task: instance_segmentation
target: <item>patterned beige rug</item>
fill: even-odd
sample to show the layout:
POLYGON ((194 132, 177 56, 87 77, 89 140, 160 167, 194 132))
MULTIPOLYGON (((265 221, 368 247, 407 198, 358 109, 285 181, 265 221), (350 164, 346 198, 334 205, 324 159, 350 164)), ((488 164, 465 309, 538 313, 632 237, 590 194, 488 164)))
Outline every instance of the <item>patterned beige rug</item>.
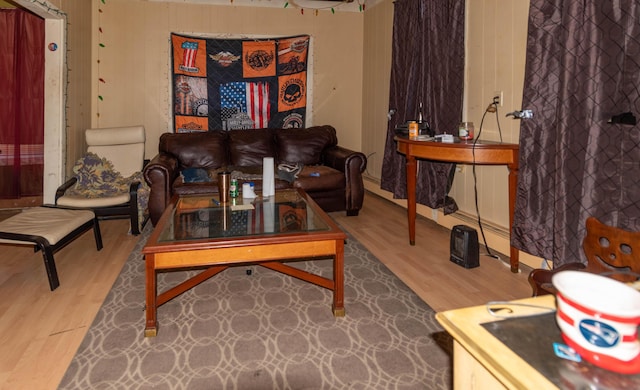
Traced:
MULTIPOLYGON (((140 251, 151 231, 149 223, 96 317, 60 385, 61 389, 407 389, 451 389, 451 339, 437 324, 432 310, 356 240, 350 236, 345 247, 345 299, 346 317, 334 318, 331 311, 332 292, 264 268, 253 266, 231 268, 158 308, 159 332, 156 338, 144 338, 144 262, 140 251)), ((316 273, 331 276, 331 259, 295 264, 316 273)), ((159 292, 185 279, 185 273, 166 273, 159 276, 159 292)))

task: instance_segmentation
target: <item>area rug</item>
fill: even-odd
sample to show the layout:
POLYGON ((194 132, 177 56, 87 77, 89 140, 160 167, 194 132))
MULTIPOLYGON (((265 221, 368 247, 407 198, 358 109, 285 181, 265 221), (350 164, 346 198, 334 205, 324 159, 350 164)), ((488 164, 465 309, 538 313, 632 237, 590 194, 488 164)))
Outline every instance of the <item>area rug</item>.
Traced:
MULTIPOLYGON (((433 310, 350 235, 345 246, 345 317, 334 318, 331 309, 332 295, 330 291, 258 266, 241 266, 228 269, 160 307, 157 312, 159 324, 157 337, 144 338, 144 263, 141 250, 152 229, 147 226, 103 304, 60 384, 60 389, 416 389, 451 389, 451 339, 436 322, 433 310)), ((330 277, 332 270, 332 260, 296 262, 295 266, 330 277)), ((162 273, 158 277, 159 292, 187 278, 186 272, 162 273)))

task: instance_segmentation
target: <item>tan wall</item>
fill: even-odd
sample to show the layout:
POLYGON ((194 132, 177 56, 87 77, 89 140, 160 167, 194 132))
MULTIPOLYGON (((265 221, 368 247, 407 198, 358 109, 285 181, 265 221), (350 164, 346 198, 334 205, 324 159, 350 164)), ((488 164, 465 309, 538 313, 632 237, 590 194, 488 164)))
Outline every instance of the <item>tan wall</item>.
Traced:
POLYGON ((95 75, 92 85, 93 116, 92 123, 95 127, 121 126, 142 123, 147 131, 146 157, 151 159, 157 152, 157 141, 163 132, 171 131, 169 70, 170 66, 169 37, 171 32, 185 33, 283 36, 308 33, 312 38, 313 55, 312 114, 314 124, 331 124, 337 129, 340 145, 361 150, 362 86, 362 50, 364 14, 356 12, 302 12, 294 8, 261 8, 246 6, 224 6, 127 0, 110 0, 105 3, 93 2, 93 48, 93 71, 95 75))
POLYGON ((66 76, 65 116, 66 126, 66 138, 63 144, 63 149, 66 150, 65 167, 66 174, 70 175, 76 159, 82 155, 86 149, 83 130, 91 126, 91 11, 92 7, 90 2, 66 0, 49 0, 50 4, 66 15, 65 47, 58 42, 59 50, 64 50, 66 61, 66 69, 62 69, 66 76))
MULTIPOLYGON (((519 143, 519 121, 504 117, 507 112, 521 109, 525 65, 529 0, 514 0, 506 2, 499 0, 476 0, 467 2, 467 24, 465 104, 462 120, 473 121, 478 132, 485 109, 491 102, 495 91, 503 91, 503 105, 498 108, 498 115, 489 113, 485 117, 481 139, 500 140, 498 129, 498 119, 504 142, 519 143)), ((476 170, 478 194, 478 207, 485 229, 489 246, 504 253, 508 253, 509 243, 508 228, 509 224, 508 203, 508 172, 506 167, 494 166, 477 166, 476 170)), ((466 166, 463 171, 456 174, 451 194, 456 200, 464 217, 476 218, 473 174, 470 166, 466 166)), ((534 267, 539 267, 542 260, 521 252, 520 261, 534 267)), ((451 226, 459 221, 452 218, 443 218, 441 223, 451 226)), ((475 222, 463 219, 466 224, 475 226, 475 222)))
POLYGON ((67 32, 66 36, 67 52, 67 79, 66 116, 67 138, 65 143, 66 155, 66 174, 71 176, 74 163, 86 150, 84 137, 84 130, 91 127, 91 54, 92 50, 91 39, 91 13, 92 7, 90 2, 57 0, 50 3, 58 3, 59 8, 67 14, 67 32))
POLYGON ((393 24, 393 0, 384 0, 379 3, 366 9, 364 28, 364 59, 363 76, 364 80, 363 91, 363 116, 362 151, 368 157, 367 170, 367 177, 380 181, 388 121, 387 114, 389 107, 389 98, 393 24))
MULTIPOLYGON (((520 122, 504 116, 508 112, 521 109, 524 74, 529 0, 521 0, 504 2, 499 0, 468 1, 465 100, 465 108, 462 120, 473 121, 478 132, 485 109, 491 102, 495 91, 503 91, 504 100, 503 105, 498 110, 498 115, 490 113, 485 116, 481 139, 499 141, 498 118, 504 142, 518 143, 520 122)), ((500 226, 508 226, 508 197, 507 167, 489 167, 483 166, 476 169, 478 190, 481 195, 478 200, 481 217, 500 226)), ((456 200, 462 210, 475 213, 475 206, 472 170, 466 167, 463 172, 456 175, 451 194, 456 200)))

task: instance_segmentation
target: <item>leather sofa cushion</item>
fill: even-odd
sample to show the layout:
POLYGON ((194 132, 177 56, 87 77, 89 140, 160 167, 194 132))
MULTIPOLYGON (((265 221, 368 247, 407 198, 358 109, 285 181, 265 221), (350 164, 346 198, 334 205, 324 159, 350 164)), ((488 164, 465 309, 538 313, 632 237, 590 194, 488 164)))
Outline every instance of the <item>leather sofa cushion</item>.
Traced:
POLYGON ((263 157, 275 157, 275 153, 273 131, 269 129, 253 129, 251 130, 232 130, 228 132, 229 140, 230 138, 229 147, 230 165, 237 166, 262 166, 263 162, 263 157))
MULTIPOLYGON (((299 174, 297 179, 291 184, 283 180, 275 179, 276 189, 282 189, 292 187, 301 188, 308 192, 316 192, 329 191, 339 189, 343 189, 345 185, 345 175, 341 172, 333 168, 321 165, 315 166, 305 166, 299 174)), ((196 183, 184 183, 180 175, 176 178, 173 184, 173 192, 181 195, 194 194, 217 194, 218 191, 216 175, 211 174, 212 182, 196 183)), ((260 195, 262 188, 262 181, 259 179, 246 181, 253 181, 255 185, 255 192, 260 195)), ((261 167, 251 167, 250 172, 261 171, 261 167)), ((239 182, 240 189, 245 181, 241 179, 239 182)))
MULTIPOLYGON (((172 184, 173 192, 180 195, 199 194, 218 194, 217 173, 218 169, 208 171, 211 182, 184 183, 182 176, 178 176, 172 184)), ((238 179, 238 184, 241 190, 243 182, 254 182, 256 194, 261 194, 262 188, 262 182, 261 178, 262 170, 262 165, 258 166, 228 166, 228 170, 234 172, 240 172, 238 179), (253 176, 259 176, 254 178, 253 176)), ((275 181, 275 189, 278 190, 293 187, 289 182, 276 178, 275 181)))
POLYGON ((214 131, 210 132, 189 134, 187 138, 185 134, 165 133, 161 135, 159 145, 159 151, 169 153, 177 158, 181 169, 192 167, 196 167, 213 169, 228 165, 227 142, 226 144, 227 134, 223 131, 214 131))
POLYGON ((299 174, 297 178, 293 183, 294 187, 303 189, 307 192, 326 191, 337 189, 343 189, 345 186, 345 174, 328 166, 319 165, 317 166, 305 166, 299 174))
POLYGON ((301 163, 305 165, 316 165, 322 163, 321 158, 323 150, 329 147, 337 145, 337 136, 334 128, 330 126, 317 126, 303 129, 278 129, 275 133, 277 144, 277 151, 278 163, 301 163))
POLYGON ((181 177, 179 176, 175 180, 173 184, 173 193, 181 195, 198 194, 213 194, 218 192, 217 182, 188 183, 184 183, 181 177))

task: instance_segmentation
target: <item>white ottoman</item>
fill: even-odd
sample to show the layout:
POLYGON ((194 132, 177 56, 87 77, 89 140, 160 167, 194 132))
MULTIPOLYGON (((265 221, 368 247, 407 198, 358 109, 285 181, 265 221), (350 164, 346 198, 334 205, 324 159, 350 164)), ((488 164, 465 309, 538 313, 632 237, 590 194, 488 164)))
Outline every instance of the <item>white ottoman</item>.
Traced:
POLYGON ((50 207, 27 208, 20 213, 0 222, 0 243, 24 245, 35 245, 35 250, 42 250, 45 267, 47 272, 51 291, 60 286, 53 254, 93 227, 97 250, 101 250, 103 245, 98 221, 93 211, 50 207))

